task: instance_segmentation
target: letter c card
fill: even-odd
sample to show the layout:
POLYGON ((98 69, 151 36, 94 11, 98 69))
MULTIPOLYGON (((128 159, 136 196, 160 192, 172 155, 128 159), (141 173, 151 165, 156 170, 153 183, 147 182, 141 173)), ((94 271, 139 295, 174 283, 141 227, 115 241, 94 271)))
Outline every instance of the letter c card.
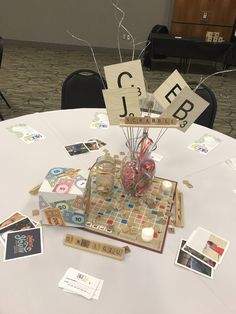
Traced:
POLYGON ((135 60, 133 61, 125 62, 112 65, 106 66, 104 68, 105 75, 108 88, 109 89, 124 88, 135 87, 139 99, 147 98, 146 97, 146 91, 144 79, 141 62, 140 60, 135 60))

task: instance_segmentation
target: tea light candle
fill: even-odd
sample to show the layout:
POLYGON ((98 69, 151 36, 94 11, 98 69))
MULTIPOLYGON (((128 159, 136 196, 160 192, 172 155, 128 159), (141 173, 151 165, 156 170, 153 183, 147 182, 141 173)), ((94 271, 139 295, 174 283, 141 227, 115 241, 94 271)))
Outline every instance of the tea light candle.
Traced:
POLYGON ((171 192, 172 187, 172 183, 170 181, 164 180, 162 183, 162 191, 165 192, 171 192))
POLYGON ((154 229, 150 227, 146 227, 148 228, 143 228, 142 231, 141 237, 143 241, 148 242, 150 242, 153 238, 154 233, 154 229))

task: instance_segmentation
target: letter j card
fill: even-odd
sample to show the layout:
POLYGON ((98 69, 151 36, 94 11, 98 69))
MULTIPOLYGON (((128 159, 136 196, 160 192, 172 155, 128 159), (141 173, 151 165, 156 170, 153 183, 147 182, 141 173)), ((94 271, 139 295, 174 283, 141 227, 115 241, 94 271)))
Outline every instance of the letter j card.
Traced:
POLYGON ((30 229, 29 229, 10 232, 7 233, 5 249, 4 256, 4 261, 6 261, 20 258, 33 256, 44 253, 43 252, 42 237, 42 231, 41 227, 30 229))

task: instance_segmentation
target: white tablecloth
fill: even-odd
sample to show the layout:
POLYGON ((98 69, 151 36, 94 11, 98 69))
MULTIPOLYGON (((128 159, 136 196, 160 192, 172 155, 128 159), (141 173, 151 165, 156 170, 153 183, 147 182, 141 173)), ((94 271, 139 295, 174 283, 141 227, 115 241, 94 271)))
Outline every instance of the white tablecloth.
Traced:
MULTIPOLYGON (((57 314, 75 313, 92 314, 119 314, 164 313, 229 314, 236 313, 236 273, 235 269, 236 253, 236 195, 233 191, 236 187, 236 172, 225 163, 226 160, 236 155, 236 140, 222 134, 197 125, 192 125, 185 134, 170 128, 159 142, 156 152, 164 157, 158 164, 156 175, 178 181, 178 187, 184 193, 185 225, 184 229, 176 229, 176 234, 168 234, 163 253, 159 254, 130 245, 131 252, 121 261, 63 246, 64 235, 68 232, 101 241, 123 246, 123 243, 77 229, 48 226, 43 226, 44 249, 45 253, 36 257, 21 259, 8 262, 0 262, 1 297, 0 314, 40 314, 44 313, 57 314), (230 244, 223 261, 214 274, 214 279, 209 279, 179 267, 174 264, 178 247, 181 239, 186 239, 197 226, 201 226, 229 240, 230 244), (82 297, 65 293, 56 286, 69 266, 105 280, 99 300, 87 300, 82 297), (220 144, 206 156, 186 148, 204 133, 212 134, 221 140, 220 144), (189 189, 181 183, 183 179, 189 180, 195 188, 189 189)), ((102 152, 83 154, 76 158, 71 158, 63 146, 79 142, 83 142, 91 138, 98 138, 108 143, 107 148, 115 154, 126 150, 124 135, 119 127, 111 127, 107 129, 95 129, 89 128, 95 114, 100 109, 80 109, 76 110, 55 111, 24 116, 0 123, 0 175, 1 179, 0 200, 0 221, 17 210, 31 216, 32 209, 38 208, 37 197, 27 193, 32 187, 40 183, 49 169, 58 166, 88 168, 102 152), (46 139, 30 144, 26 144, 5 128, 19 123, 25 123, 44 135, 46 139)), ((3 261, 3 248, 0 246, 0 257, 3 261)))

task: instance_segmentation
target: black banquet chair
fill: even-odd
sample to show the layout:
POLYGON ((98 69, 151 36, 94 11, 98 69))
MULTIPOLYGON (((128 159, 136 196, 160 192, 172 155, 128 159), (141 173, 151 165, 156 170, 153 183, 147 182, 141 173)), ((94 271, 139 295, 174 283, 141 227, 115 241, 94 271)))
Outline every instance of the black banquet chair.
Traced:
POLYGON ((63 83, 62 87, 61 102, 61 109, 87 108, 105 108, 105 103, 103 98, 102 89, 105 89, 107 86, 105 79, 98 74, 97 72, 90 70, 85 69, 81 69, 73 72, 67 77, 63 83))
MULTIPOLYGON (((209 128, 213 129, 213 125, 214 123, 217 110, 217 101, 215 95, 211 89, 207 86, 205 84, 201 84, 195 91, 195 93, 202 97, 204 99, 209 102, 209 105, 201 115, 196 119, 195 123, 209 128)), ((190 87, 193 91, 198 84, 197 82, 190 82, 188 84, 190 87)))

